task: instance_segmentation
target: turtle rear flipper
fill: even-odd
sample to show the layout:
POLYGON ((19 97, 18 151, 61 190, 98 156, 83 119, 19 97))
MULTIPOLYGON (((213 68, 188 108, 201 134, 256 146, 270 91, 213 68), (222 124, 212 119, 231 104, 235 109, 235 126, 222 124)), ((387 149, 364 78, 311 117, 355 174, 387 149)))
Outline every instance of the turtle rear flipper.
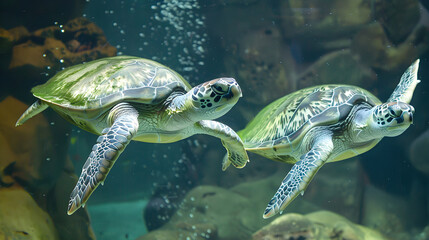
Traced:
POLYGON ((43 111, 49 107, 47 104, 39 99, 31 105, 21 116, 17 121, 15 127, 19 126, 23 124, 29 119, 43 111))
POLYGON ((416 86, 416 85, 421 81, 417 79, 417 75, 419 66, 419 59, 417 59, 404 73, 401 78, 399 83, 390 97, 387 101, 388 102, 401 102, 410 103, 413 95, 414 90, 416 86))
POLYGON ((117 115, 111 127, 103 130, 103 135, 98 138, 83 168, 77 184, 71 194, 67 213, 70 215, 83 206, 90 196, 101 182, 102 184, 116 160, 131 140, 138 128, 138 114, 136 110, 127 104, 123 104, 122 106, 113 109, 110 114, 114 116, 117 115))
POLYGON ((324 165, 333 149, 333 144, 331 136, 325 135, 316 140, 311 150, 301 157, 301 160, 296 163, 285 177, 276 193, 269 203, 264 213, 263 218, 269 218, 282 211, 301 193, 302 194, 319 169, 324 165))

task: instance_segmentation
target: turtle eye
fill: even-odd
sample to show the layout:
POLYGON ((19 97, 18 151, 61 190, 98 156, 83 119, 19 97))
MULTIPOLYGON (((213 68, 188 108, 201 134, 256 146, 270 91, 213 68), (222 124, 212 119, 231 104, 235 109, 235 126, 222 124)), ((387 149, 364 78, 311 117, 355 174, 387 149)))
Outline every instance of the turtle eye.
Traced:
POLYGON ((229 88, 226 84, 222 84, 217 82, 218 83, 214 83, 211 87, 211 88, 216 94, 223 95, 228 93, 229 89, 229 88))

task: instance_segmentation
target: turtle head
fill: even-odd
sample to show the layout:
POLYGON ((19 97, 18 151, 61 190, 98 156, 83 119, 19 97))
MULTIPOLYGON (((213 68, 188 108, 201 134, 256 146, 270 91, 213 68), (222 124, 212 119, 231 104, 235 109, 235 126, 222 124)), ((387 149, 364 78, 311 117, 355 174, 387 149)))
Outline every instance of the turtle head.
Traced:
POLYGON ((242 95, 241 89, 235 79, 231 78, 219 78, 201 84, 195 87, 189 92, 190 96, 189 101, 191 101, 195 111, 193 115, 195 115, 197 119, 201 120, 205 119, 205 120, 218 118, 228 112, 237 102, 242 95))
POLYGON ((373 108, 372 115, 372 124, 373 129, 377 129, 381 130, 382 135, 392 137, 397 136, 403 133, 413 122, 413 118, 414 110, 413 106, 403 102, 396 102, 388 102, 377 106, 373 108))

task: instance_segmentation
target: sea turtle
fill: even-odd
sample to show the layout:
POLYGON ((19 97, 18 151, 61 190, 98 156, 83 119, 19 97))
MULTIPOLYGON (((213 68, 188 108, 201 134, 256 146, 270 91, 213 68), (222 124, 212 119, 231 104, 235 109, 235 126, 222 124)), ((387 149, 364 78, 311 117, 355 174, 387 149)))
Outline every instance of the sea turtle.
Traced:
POLYGON ((242 95, 240 87, 233 78, 219 78, 201 84, 193 88, 176 72, 157 62, 141 58, 128 56, 117 56, 93 61, 70 67, 58 73, 47 82, 32 89, 33 95, 39 99, 28 108, 18 120, 16 126, 20 125, 35 115, 50 107, 67 120, 85 130, 101 136, 97 140, 83 168, 77 184, 71 194, 68 209, 69 216, 83 206, 97 186, 104 181, 109 171, 120 154, 131 140, 155 143, 167 143, 179 141, 195 134, 207 134, 221 139, 222 143, 227 150, 227 159, 224 160, 224 164, 232 162, 235 167, 242 168, 247 163, 248 157, 241 140, 231 128, 219 122, 210 120, 222 116, 232 108, 242 95))
POLYGON ((385 136, 391 137, 399 135, 409 127, 413 120, 414 107, 409 105, 416 85, 420 82, 417 78, 419 60, 416 60, 404 73, 398 85, 386 103, 382 103, 379 99, 369 92, 359 87, 347 85, 325 85, 310 87, 287 95, 273 102, 260 111, 254 119, 242 130, 237 133, 244 142, 246 150, 277 161, 294 164, 265 210, 263 217, 268 218, 280 212, 297 197, 299 193, 303 194, 306 188, 317 172, 325 163, 347 159, 365 152, 372 148, 385 136))

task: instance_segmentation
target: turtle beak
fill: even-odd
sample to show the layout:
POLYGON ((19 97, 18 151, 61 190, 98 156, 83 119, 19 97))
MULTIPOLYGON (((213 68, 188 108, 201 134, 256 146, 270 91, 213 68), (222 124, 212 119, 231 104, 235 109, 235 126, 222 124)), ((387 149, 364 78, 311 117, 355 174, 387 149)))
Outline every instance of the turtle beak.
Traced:
POLYGON ((408 117, 408 122, 409 120, 410 124, 413 124, 413 115, 415 111, 414 107, 410 105, 410 109, 406 112, 404 113, 408 113, 403 115, 408 115, 405 117, 408 117))
POLYGON ((242 92, 240 86, 237 84, 233 84, 231 87, 230 92, 231 90, 232 96, 237 96, 242 97, 242 92))

